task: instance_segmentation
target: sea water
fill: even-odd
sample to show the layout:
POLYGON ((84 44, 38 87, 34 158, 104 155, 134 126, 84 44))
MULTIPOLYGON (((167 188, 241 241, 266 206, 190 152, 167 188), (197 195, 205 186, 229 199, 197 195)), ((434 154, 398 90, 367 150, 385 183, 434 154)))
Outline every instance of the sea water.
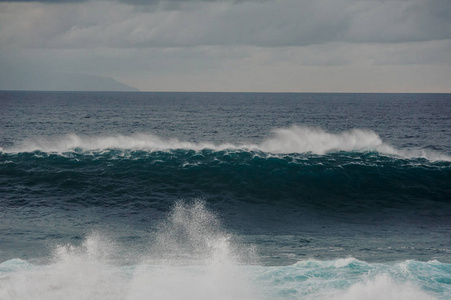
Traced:
POLYGON ((451 94, 268 94, 246 93, 142 93, 12 92, 3 91, 0 97, 0 299, 450 299, 451 292, 451 94))

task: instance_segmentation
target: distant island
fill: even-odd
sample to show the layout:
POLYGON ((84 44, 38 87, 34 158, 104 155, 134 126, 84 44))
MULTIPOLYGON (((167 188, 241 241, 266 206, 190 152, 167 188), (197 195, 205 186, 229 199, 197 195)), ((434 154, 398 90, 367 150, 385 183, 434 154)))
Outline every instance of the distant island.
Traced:
POLYGON ((16 72, 12 73, 4 72, 0 72, 0 90, 13 90, 62 91, 140 91, 138 89, 118 81, 110 77, 99 76, 95 75, 89 75, 77 73, 62 73, 50 72, 46 73, 24 72, 16 72))

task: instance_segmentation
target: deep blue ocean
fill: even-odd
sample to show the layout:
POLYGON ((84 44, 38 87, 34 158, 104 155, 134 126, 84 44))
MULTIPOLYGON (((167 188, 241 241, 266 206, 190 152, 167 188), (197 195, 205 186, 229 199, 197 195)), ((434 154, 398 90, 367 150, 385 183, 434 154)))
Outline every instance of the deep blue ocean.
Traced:
POLYGON ((301 94, 257 93, 19 92, 0 91, 0 299, 451 299, 451 94, 301 94))

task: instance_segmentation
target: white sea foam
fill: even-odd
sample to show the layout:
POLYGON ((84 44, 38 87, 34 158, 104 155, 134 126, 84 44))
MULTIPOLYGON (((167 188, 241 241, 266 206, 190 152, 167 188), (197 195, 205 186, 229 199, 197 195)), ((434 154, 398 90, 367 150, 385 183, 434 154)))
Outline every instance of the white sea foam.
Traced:
POLYGON ((414 158, 423 158, 434 161, 440 160, 447 161, 451 161, 451 157, 435 151, 419 149, 397 149, 389 144, 384 142, 378 134, 371 130, 363 129, 355 129, 338 133, 331 133, 319 128, 293 126, 289 128, 277 129, 273 130, 274 135, 259 145, 258 148, 265 152, 286 154, 289 153, 311 153, 321 155, 336 152, 377 152, 384 155, 396 156, 409 159, 414 158))
MULTIPOLYGON (((393 272, 396 266, 385 265, 370 265, 368 270, 361 270, 357 267, 349 267, 344 260, 324 262, 318 261, 308 264, 298 264, 291 266, 274 266, 270 267, 237 265, 224 261, 213 263, 207 261, 191 264, 162 261, 134 266, 123 266, 115 264, 102 248, 108 247, 100 236, 91 235, 80 247, 67 246, 59 248, 52 263, 48 265, 33 265, 19 259, 14 259, 0 264, 0 299, 130 299, 175 299, 265 299, 356 300, 360 299, 417 300, 448 299, 451 294, 448 286, 439 278, 450 274, 433 274, 393 272), (429 285, 435 281, 435 295, 425 292, 418 282, 419 278, 423 280, 423 284, 429 285)), ((427 267, 416 271, 430 272, 427 267)))
POLYGON ((311 259, 299 262, 291 266, 269 267, 259 268, 256 272, 256 277, 267 299, 308 299, 323 300, 327 299, 342 300, 378 299, 415 299, 419 300, 448 299, 451 294, 451 289, 442 281, 450 276, 447 266, 436 262, 437 265, 443 268, 439 271, 432 263, 409 261, 401 263, 377 264, 371 264, 352 258, 346 258, 328 261, 323 261, 311 259), (441 291, 433 295, 422 289, 426 286, 432 290, 441 291), (406 265, 406 269, 401 268, 406 265))
POLYGON ((345 292, 332 297, 332 299, 341 300, 358 300, 362 299, 369 300, 378 300, 382 299, 387 300, 397 300, 401 299, 412 300, 430 300, 437 299, 421 290, 421 289, 410 283, 402 283, 394 281, 388 274, 383 274, 353 285, 345 292))
POLYGON ((94 235, 87 238, 83 245, 76 247, 70 245, 58 247, 55 251, 53 258, 53 262, 47 265, 39 265, 33 266, 29 264, 24 265, 23 263, 18 264, 14 272, 8 272, 0 279, 0 299, 115 299, 120 299, 124 292, 124 275, 120 273, 118 269, 108 263, 109 243, 105 243, 98 235, 94 235))
POLYGON ((451 289, 446 283, 450 279, 449 266, 436 261, 426 262, 406 261, 401 263, 371 264, 352 258, 323 261, 311 259, 287 266, 258 266, 251 254, 245 252, 250 249, 233 242, 233 237, 222 229, 216 216, 206 209, 202 201, 189 204, 180 202, 158 230, 152 247, 145 253, 136 253, 136 260, 133 265, 121 264, 120 255, 124 250, 100 233, 92 233, 80 246, 66 245, 57 247, 50 262, 43 265, 34 265, 20 259, 13 259, 0 264, 0 299, 8 300, 17 299, 159 299, 167 300, 189 299, 306 299, 315 300, 400 299, 417 300, 450 299, 451 289), (425 287, 429 288, 434 294, 424 291, 425 287))
POLYGON ((235 144, 229 143, 217 144, 210 142, 187 142, 174 138, 164 139, 155 135, 142 133, 130 135, 98 136, 84 136, 73 134, 54 137, 38 137, 26 140, 12 147, 2 149, 1 152, 12 153, 40 151, 50 153, 63 153, 78 150, 87 152, 108 150, 112 149, 123 150, 166 151, 180 149, 198 150, 209 149, 217 151, 227 150, 260 151, 273 154, 308 153, 320 155, 336 152, 377 152, 383 155, 396 156, 407 159, 424 158, 433 161, 451 161, 451 157, 445 154, 436 151, 423 149, 398 149, 383 141, 379 135, 372 130, 362 129, 354 129, 338 133, 331 133, 319 128, 294 126, 287 128, 274 129, 271 136, 258 144, 235 144))
POLYGON ((191 204, 179 202, 159 229, 152 246, 146 253, 135 253, 135 266, 122 265, 118 259, 118 253, 124 252, 120 247, 109 240, 103 234, 95 233, 91 235, 79 246, 67 245, 57 247, 49 264, 39 266, 30 264, 18 259, 8 261, 0 264, 0 299, 110 299, 160 299, 164 300, 183 299, 259 299, 242 264, 252 256, 253 249, 235 247, 231 236, 223 231, 216 216, 204 207, 203 202, 197 201, 191 204))
POLYGON ((385 152, 394 150, 391 147, 383 143, 379 136, 374 131, 355 129, 337 134, 327 132, 318 128, 302 127, 295 126, 285 129, 275 129, 273 137, 266 140, 259 146, 264 152, 279 153, 304 153, 309 152, 320 155, 332 152, 343 151, 351 152, 352 151, 377 151, 381 150, 385 152))
POLYGON ((175 149, 190 149, 194 150, 211 149, 216 149, 215 145, 211 143, 195 143, 179 141, 178 139, 163 139, 154 135, 148 134, 135 134, 128 136, 123 135, 107 136, 82 136, 74 134, 63 135, 65 136, 51 137, 44 137, 29 139, 24 141, 16 146, 5 150, 8 152, 31 152, 36 151, 61 153, 73 151, 77 149, 85 151, 99 151, 111 149, 128 150, 142 150, 155 151, 175 149))

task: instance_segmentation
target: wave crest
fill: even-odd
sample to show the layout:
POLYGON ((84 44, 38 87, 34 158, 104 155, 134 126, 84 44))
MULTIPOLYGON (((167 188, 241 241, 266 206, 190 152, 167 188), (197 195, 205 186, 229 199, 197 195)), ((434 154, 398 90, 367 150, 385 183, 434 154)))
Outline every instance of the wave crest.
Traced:
POLYGON ((386 153, 394 152, 395 150, 387 144, 383 143, 380 137, 374 131, 361 129, 354 129, 340 133, 330 133, 318 128, 292 126, 292 127, 284 129, 275 129, 273 137, 263 142, 260 147, 264 152, 279 153, 311 153, 321 155, 332 152, 337 152, 341 151, 350 152, 361 152, 376 151, 386 153))
POLYGON ((141 133, 129 135, 99 136, 83 136, 75 134, 68 134, 63 136, 34 138, 23 141, 19 144, 8 149, 0 149, 4 153, 15 153, 41 151, 48 153, 61 153, 77 151, 90 152, 94 151, 119 150, 166 151, 184 149, 198 151, 206 149, 217 151, 230 150, 257 151, 274 154, 309 153, 317 155, 323 155, 338 152, 376 152, 383 155, 396 156, 407 159, 418 158, 423 158, 433 161, 451 161, 451 156, 432 150, 418 149, 398 149, 383 141, 377 133, 368 129, 354 129, 338 133, 331 133, 319 128, 309 127, 293 126, 288 128, 273 129, 272 136, 257 144, 237 144, 230 143, 216 144, 212 142, 192 142, 184 141, 174 138, 165 139, 151 134, 141 133))

